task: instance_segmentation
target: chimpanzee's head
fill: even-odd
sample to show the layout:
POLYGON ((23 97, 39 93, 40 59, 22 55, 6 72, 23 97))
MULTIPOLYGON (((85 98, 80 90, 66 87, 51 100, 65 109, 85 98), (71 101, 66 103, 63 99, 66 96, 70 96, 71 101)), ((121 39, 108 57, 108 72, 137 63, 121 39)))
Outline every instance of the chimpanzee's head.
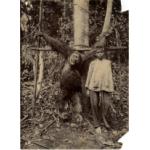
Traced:
POLYGON ((69 63, 72 67, 73 66, 80 63, 81 61, 81 54, 78 52, 74 52, 70 55, 69 59, 69 63))

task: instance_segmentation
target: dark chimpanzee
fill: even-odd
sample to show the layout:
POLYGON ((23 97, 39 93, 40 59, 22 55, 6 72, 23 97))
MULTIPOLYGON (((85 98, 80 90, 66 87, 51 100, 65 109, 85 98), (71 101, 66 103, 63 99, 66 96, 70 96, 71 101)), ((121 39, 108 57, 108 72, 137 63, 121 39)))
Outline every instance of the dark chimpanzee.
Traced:
POLYGON ((62 90, 62 96, 60 101, 61 103, 60 107, 61 106, 60 110, 63 110, 66 102, 68 102, 68 100, 72 100, 71 101, 73 105, 73 109, 75 114, 75 119, 76 117, 77 121, 82 121, 82 116, 80 115, 82 111, 82 108, 80 100, 81 96, 82 89, 81 84, 81 76, 79 71, 78 70, 79 66, 81 62, 81 57, 80 53, 76 52, 73 52, 69 57, 64 66, 61 77, 60 82, 60 86, 62 90))
POLYGON ((40 33, 42 32, 36 34, 36 36, 40 36, 44 38, 52 48, 53 51, 56 51, 60 53, 65 57, 66 61, 62 71, 60 82, 60 86, 62 91, 62 94, 59 99, 59 103, 60 111, 64 111, 65 104, 70 101, 73 105, 73 109, 75 114, 74 118, 75 117, 77 121, 82 121, 81 111, 82 113, 81 101, 80 103, 82 89, 80 70, 79 68, 81 68, 82 60, 81 54, 73 49, 66 46, 57 40, 49 36, 45 33, 40 33))

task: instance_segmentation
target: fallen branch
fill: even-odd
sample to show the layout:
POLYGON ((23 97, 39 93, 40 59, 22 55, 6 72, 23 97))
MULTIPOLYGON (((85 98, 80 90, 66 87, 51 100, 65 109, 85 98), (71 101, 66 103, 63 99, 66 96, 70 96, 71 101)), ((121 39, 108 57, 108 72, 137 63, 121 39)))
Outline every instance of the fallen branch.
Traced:
POLYGON ((32 142, 32 143, 45 149, 48 149, 48 147, 36 142, 32 142))
POLYGON ((22 122, 28 118, 28 115, 25 115, 24 118, 21 119, 21 123, 22 122))
POLYGON ((44 132, 52 125, 57 121, 55 120, 54 120, 50 122, 46 127, 41 130, 41 136, 43 133, 44 132))

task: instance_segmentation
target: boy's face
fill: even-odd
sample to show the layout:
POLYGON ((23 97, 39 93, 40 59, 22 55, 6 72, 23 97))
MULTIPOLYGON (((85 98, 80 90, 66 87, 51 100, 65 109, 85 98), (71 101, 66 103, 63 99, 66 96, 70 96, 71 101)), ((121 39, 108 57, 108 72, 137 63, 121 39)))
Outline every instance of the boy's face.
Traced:
POLYGON ((97 54, 96 52, 96 57, 100 59, 102 59, 104 56, 104 52, 98 52, 97 54))

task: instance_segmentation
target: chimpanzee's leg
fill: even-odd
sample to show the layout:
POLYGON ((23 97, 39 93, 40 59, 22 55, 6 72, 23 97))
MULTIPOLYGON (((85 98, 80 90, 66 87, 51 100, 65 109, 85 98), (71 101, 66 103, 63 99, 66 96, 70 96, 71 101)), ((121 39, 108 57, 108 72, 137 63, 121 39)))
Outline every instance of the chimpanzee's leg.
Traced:
POLYGON ((83 117, 81 115, 82 111, 81 98, 81 93, 80 92, 76 92, 72 97, 73 105, 73 110, 75 114, 75 118, 77 122, 81 122, 83 119, 83 117))
POLYGON ((71 96, 69 92, 66 90, 62 89, 62 92, 59 99, 59 108, 60 112, 64 112, 65 111, 65 107, 66 103, 70 100, 71 96))

